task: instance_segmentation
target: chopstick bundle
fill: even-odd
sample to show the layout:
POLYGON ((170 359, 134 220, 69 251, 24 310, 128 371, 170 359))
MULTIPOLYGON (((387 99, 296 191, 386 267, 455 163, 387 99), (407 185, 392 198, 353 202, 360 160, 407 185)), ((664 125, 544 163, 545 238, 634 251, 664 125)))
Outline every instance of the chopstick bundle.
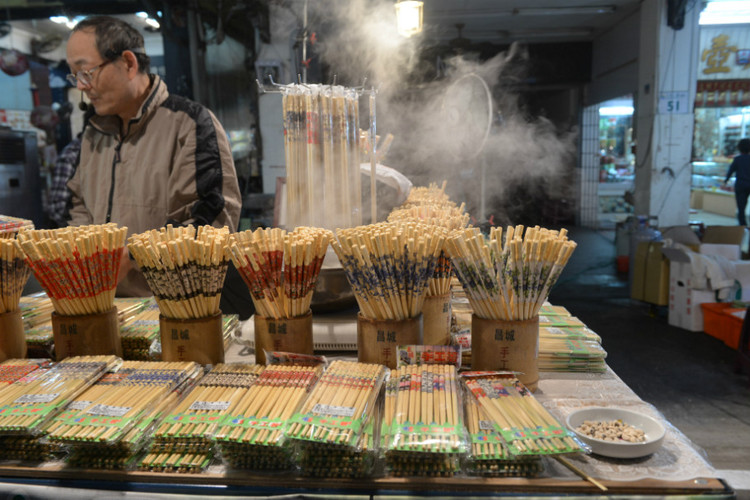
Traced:
POLYGON ((114 356, 78 356, 66 358, 48 370, 38 370, 6 387, 0 391, 0 434, 11 434, 31 436, 38 435, 47 421, 57 415, 71 399, 75 398, 92 384, 104 373, 120 364, 121 360, 114 356))
MULTIPOLYGON (((413 205, 407 208, 394 209, 388 217, 388 222, 403 221, 419 222, 429 225, 444 227, 450 230, 454 230, 466 228, 469 222, 469 214, 464 212, 464 204, 458 207, 425 204, 421 205, 413 205)), ((438 257, 434 272, 427 291, 428 296, 441 296, 450 292, 451 282, 453 271, 451 259, 442 248, 438 257)))
POLYGON ((34 229, 34 223, 30 220, 4 215, 0 215, 0 239, 14 239, 18 233, 24 230, 34 229))
POLYGON ((25 286, 31 274, 31 270, 24 260, 24 254, 18 241, 13 239, 0 239, 0 314, 19 310, 20 306, 20 300, 25 286))
POLYGON ((70 227, 52 230, 27 230, 18 234, 18 240, 26 256, 26 261, 51 300, 54 308, 58 314, 70 316, 103 313, 109 311, 113 306, 121 259, 127 232, 127 227, 118 228, 116 224, 111 224, 70 227))
POLYGON ((286 167, 287 227, 316 226, 330 229, 361 224, 361 200, 359 122, 358 92, 338 85, 287 85, 282 87, 282 102, 286 167))
POLYGON ((215 438, 219 444, 224 458, 233 468, 280 470, 289 468, 292 464, 290 451, 284 446, 283 431, 289 420, 299 408, 310 389, 317 382, 323 371, 323 364, 315 367, 270 365, 265 368, 256 381, 246 392, 231 414, 227 415, 218 429, 215 438))
POLYGON ((211 451, 214 434, 223 417, 232 413, 248 390, 255 382, 264 367, 257 365, 235 363, 235 364, 217 364, 180 403, 159 424, 154 434, 154 442, 150 451, 154 452, 172 454, 193 453, 206 454, 211 451))
POLYGON ((64 455, 65 451, 63 447, 57 443, 51 443, 42 437, 22 436, 5 435, 0 437, 0 459, 5 460, 18 460, 26 462, 43 462, 57 458, 64 455))
POLYGON ((476 475, 496 477, 530 477, 538 475, 542 469, 542 464, 540 458, 535 456, 517 456, 513 454, 499 432, 495 430, 494 423, 488 420, 483 410, 474 397, 470 396, 465 399, 466 420, 471 442, 471 454, 468 466, 468 472, 476 475))
POLYGON ((455 207, 455 204, 445 192, 448 182, 444 180, 439 188, 436 183, 430 183, 427 187, 421 186, 412 188, 409 193, 406 200, 401 206, 401 208, 408 208, 413 206, 426 205, 430 205, 440 207, 455 207))
POLYGON ((212 452, 202 453, 166 453, 152 452, 143 457, 140 461, 137 467, 139 471, 153 472, 178 473, 199 473, 206 469, 214 457, 212 452))
POLYGON ((475 314, 484 319, 509 320, 513 321, 531 319, 537 316, 548 295, 551 288, 556 282, 576 246, 575 242, 568 240, 566 230, 553 231, 536 227, 524 230, 523 226, 508 226, 504 241, 502 228, 492 228, 489 239, 485 238, 478 228, 469 228, 462 231, 455 231, 447 238, 446 249, 452 260, 460 281, 468 297, 475 314))
POLYGON ((386 369, 383 365, 361 363, 337 360, 332 363, 312 390, 299 411, 292 417, 290 425, 286 428, 285 433, 290 438, 318 443, 324 443, 356 448, 360 441, 363 426, 373 409, 377 397, 386 375, 386 369))
POLYGON ((489 421, 495 423, 495 430, 499 431, 514 455, 549 455, 580 452, 581 448, 574 440, 568 430, 564 427, 537 401, 531 393, 515 376, 508 374, 478 372, 477 374, 464 374, 464 382, 485 413, 489 421))
POLYGON ((462 229, 468 226, 470 218, 469 214, 465 212, 465 203, 459 206, 451 205, 446 203, 432 204, 426 202, 419 204, 414 204, 407 207, 400 207, 393 210, 388 216, 388 222, 401 221, 412 221, 445 227, 451 230, 462 229))
POLYGON ((239 232, 231 236, 227 252, 249 289, 257 312, 263 317, 279 319, 303 316, 308 312, 317 280, 329 243, 333 237, 331 232, 324 229, 305 227, 298 227, 290 233, 278 228, 239 232))
POLYGON ((429 282, 432 278, 445 240, 446 229, 439 227, 410 222, 387 222, 347 229, 339 229, 332 244, 346 274, 363 316, 375 320, 400 320, 417 317, 421 314, 429 282))
POLYGON ((143 414, 164 398, 200 367, 194 362, 161 362, 125 361, 117 372, 104 376, 70 403, 64 412, 57 416, 46 429, 50 440, 73 444, 100 444, 109 445, 117 442, 134 426, 138 424, 143 414))
POLYGON ((130 236, 128 240, 128 249, 137 262, 147 281, 164 316, 173 319, 195 319, 211 317, 219 313, 219 305, 222 289, 228 266, 228 260, 226 253, 230 233, 228 227, 216 228, 206 225, 198 227, 197 232, 194 226, 176 227, 170 226, 130 236))

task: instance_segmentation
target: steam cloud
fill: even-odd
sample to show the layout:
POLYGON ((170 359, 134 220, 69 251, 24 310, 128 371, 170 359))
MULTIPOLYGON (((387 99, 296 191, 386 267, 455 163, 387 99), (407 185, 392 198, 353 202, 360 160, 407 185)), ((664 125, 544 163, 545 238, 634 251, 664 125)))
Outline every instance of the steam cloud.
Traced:
MULTIPOLYGON (((397 35, 394 4, 388 0, 328 0, 310 3, 311 15, 326 22, 325 34, 314 49, 323 63, 347 85, 360 85, 367 76, 367 87, 378 88, 377 109, 378 134, 382 137, 390 132, 396 137, 385 163, 403 172, 418 186, 447 179, 451 196, 457 203, 466 202, 469 214, 480 219, 480 194, 483 186, 486 195, 485 216, 495 214, 495 223, 538 223, 522 213, 530 207, 539 209, 549 198, 569 198, 571 168, 575 160, 577 131, 560 133, 552 122, 544 118, 528 116, 521 107, 513 87, 527 68, 528 60, 524 50, 515 46, 485 62, 478 62, 459 56, 444 62, 441 77, 424 84, 418 73, 425 61, 419 55, 426 42, 418 37, 407 39, 397 35), (493 97, 492 109, 488 109, 488 102, 481 80, 485 81, 493 97), (482 141, 489 120, 491 124, 486 142, 482 141)), ((362 115, 366 117, 366 108, 361 108, 362 115)))

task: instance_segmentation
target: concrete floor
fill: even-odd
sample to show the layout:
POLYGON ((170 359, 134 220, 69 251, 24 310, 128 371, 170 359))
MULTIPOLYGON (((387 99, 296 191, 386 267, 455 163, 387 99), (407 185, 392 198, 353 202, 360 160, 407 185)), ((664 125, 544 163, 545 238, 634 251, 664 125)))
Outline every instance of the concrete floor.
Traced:
MULTIPOLYGON (((658 408, 670 422, 701 448, 716 469, 731 471, 724 474, 736 476, 734 488, 750 491, 750 376, 735 373, 736 352, 722 342, 702 332, 691 332, 667 325, 667 307, 658 308, 629 298, 627 275, 618 273, 615 266, 615 232, 570 228, 570 238, 579 244, 550 298, 551 303, 564 306, 600 335, 608 355, 607 362, 620 377, 643 399, 658 408)), ((703 219, 706 224, 728 225, 737 224, 732 219, 699 213, 691 215, 691 220, 703 219)), ((743 249, 747 251, 747 237, 743 249)))

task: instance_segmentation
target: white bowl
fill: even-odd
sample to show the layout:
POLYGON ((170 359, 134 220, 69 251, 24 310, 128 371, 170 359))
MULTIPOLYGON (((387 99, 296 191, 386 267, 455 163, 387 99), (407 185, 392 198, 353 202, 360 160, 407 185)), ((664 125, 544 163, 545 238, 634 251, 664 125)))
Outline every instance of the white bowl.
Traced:
POLYGON ((661 445, 666 433, 665 427, 657 420, 647 415, 633 411, 619 408, 595 407, 590 407, 572 412, 567 418, 566 422, 568 427, 574 432, 579 439, 590 446, 593 453, 611 458, 636 458, 646 456, 656 451, 661 445), (605 441, 589 437, 580 433, 576 430, 585 420, 592 421, 605 421, 618 420, 644 431, 646 440, 639 443, 605 441))

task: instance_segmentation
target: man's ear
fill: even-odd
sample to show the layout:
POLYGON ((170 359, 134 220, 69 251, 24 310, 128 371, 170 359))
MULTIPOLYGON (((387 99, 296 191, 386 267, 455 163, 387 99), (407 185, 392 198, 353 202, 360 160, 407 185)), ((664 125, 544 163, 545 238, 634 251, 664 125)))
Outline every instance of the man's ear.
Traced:
POLYGON ((139 65, 136 57, 134 53, 129 50, 124 50, 121 55, 126 64, 128 72, 128 74, 132 79, 137 74, 139 69, 139 65))

